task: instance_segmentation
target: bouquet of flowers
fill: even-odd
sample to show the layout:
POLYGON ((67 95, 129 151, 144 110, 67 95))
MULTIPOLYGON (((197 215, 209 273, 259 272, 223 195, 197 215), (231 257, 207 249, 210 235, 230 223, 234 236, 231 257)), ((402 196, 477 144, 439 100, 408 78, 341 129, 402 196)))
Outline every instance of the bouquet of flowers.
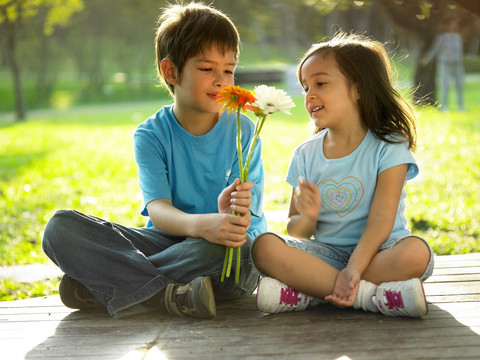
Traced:
MULTIPOLYGON (((237 116, 237 139, 236 137, 240 175, 240 180, 242 183, 247 181, 250 161, 254 148, 267 117, 276 112, 282 112, 290 115, 289 110, 295 105, 290 97, 284 91, 271 86, 262 85, 255 87, 253 91, 246 90, 238 86, 231 85, 220 91, 217 99, 222 105, 221 111, 228 110, 228 112, 236 112, 237 116), (246 113, 247 110, 253 111, 257 119, 255 125, 254 135, 250 141, 248 152, 244 163, 241 140, 241 133, 240 112, 246 113)), ((227 247, 222 273, 221 280, 223 282, 225 278, 230 276, 233 259, 234 248, 227 247)), ((236 256, 236 270, 235 283, 238 284, 240 271, 241 249, 239 246, 236 256)))

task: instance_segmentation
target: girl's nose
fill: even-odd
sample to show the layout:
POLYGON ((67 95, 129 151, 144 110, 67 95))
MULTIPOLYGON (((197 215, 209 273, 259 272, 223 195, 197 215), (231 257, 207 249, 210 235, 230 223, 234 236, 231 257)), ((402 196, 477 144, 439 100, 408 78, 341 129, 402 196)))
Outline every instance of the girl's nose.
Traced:
POLYGON ((307 91, 305 95, 305 98, 308 99, 312 99, 316 96, 314 92, 311 89, 307 91))

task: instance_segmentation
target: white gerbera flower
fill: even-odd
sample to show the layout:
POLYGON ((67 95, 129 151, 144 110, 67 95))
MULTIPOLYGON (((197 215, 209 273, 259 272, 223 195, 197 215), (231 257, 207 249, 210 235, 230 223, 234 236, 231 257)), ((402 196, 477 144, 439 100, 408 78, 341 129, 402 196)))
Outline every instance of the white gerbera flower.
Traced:
POLYGON ((255 96, 258 99, 251 105, 261 109, 265 115, 272 114, 276 112, 282 112, 288 114, 290 114, 289 110, 295 106, 290 96, 284 91, 271 86, 263 85, 255 86, 254 90, 255 96))

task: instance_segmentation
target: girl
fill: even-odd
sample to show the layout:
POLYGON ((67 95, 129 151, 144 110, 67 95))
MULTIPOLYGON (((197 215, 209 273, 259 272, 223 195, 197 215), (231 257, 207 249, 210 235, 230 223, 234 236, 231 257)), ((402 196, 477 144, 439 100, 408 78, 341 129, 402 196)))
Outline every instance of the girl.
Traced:
POLYGON ((267 233, 258 236, 251 252, 254 262, 264 276, 258 284, 257 306, 260 311, 271 313, 304 309, 322 298, 339 307, 353 307, 392 316, 420 317, 428 312, 422 281, 431 275, 433 268, 433 251, 425 240, 412 234, 407 228, 404 214, 405 182, 419 173, 411 151, 415 148, 416 137, 413 114, 406 100, 393 88, 389 59, 383 44, 363 36, 339 33, 332 40, 314 45, 307 51, 298 68, 298 77, 305 94, 305 106, 317 129, 316 134, 295 149, 285 180, 293 187, 286 230, 291 237, 267 233))

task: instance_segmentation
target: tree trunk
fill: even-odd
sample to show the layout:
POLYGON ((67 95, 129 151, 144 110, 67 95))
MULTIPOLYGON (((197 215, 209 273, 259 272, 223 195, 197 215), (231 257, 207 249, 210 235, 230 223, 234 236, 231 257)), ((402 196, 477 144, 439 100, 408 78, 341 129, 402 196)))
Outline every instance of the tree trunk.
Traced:
POLYGON ((25 119, 25 108, 23 94, 23 88, 22 84, 20 71, 20 67, 17 60, 16 51, 17 40, 16 33, 18 21, 8 23, 8 19, 4 24, 6 29, 7 39, 6 50, 6 54, 9 64, 11 68, 11 72, 13 80, 15 94, 15 98, 16 104, 15 109, 17 121, 21 121, 25 119))
MULTIPOLYGON (((420 105, 435 105, 437 101, 436 100, 436 64, 435 60, 434 60, 423 66, 419 61, 416 65, 414 82, 415 86, 413 96, 415 102, 420 105)), ((421 53, 421 57, 426 51, 425 48, 421 53)))

